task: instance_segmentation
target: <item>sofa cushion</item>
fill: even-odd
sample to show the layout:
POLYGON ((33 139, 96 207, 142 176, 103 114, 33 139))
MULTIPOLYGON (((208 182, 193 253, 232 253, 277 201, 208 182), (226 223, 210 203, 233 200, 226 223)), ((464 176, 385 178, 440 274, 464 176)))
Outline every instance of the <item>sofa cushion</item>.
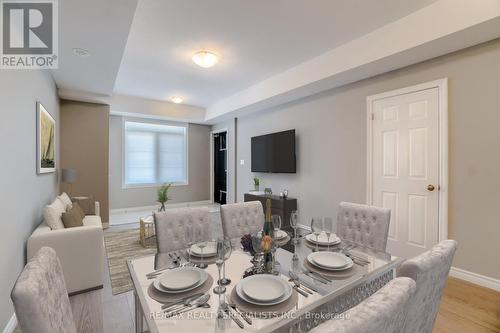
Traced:
POLYGON ((83 220, 84 216, 82 216, 81 212, 77 210, 76 203, 74 206, 62 214, 62 220, 65 228, 79 227, 83 226, 83 220))
POLYGON ((73 202, 77 202, 80 206, 85 214, 86 215, 95 215, 95 203, 92 197, 76 197, 72 198, 73 202))
POLYGON ((72 208, 76 209, 76 210, 81 218, 82 221, 85 218, 85 214, 80 205, 76 202, 74 204, 73 202, 72 208))
POLYGON ((98 226, 102 227, 102 224, 100 216, 94 215, 86 215, 84 219, 83 220, 83 225, 86 226, 98 226))
POLYGON ((44 207, 43 212, 43 216, 46 224, 53 230, 59 229, 63 229, 64 225, 62 219, 62 214, 66 211, 64 205, 61 200, 56 198, 51 204, 44 207))
POLYGON ((67 192, 63 192, 62 194, 57 197, 64 205, 66 210, 67 210, 72 207, 72 202, 70 198, 66 193, 67 192))

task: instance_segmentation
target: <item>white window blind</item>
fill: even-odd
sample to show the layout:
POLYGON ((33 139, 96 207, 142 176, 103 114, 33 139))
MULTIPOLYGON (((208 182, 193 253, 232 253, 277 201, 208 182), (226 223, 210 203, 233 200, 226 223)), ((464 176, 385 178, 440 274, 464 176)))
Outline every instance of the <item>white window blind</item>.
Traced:
POLYGON ((182 184, 187 183, 187 165, 186 161, 187 129, 185 126, 178 126, 159 124, 145 123, 130 121, 125 121, 124 132, 125 130, 125 142, 124 149, 125 161, 124 165, 125 171, 125 185, 153 185, 167 183, 173 183, 182 184))

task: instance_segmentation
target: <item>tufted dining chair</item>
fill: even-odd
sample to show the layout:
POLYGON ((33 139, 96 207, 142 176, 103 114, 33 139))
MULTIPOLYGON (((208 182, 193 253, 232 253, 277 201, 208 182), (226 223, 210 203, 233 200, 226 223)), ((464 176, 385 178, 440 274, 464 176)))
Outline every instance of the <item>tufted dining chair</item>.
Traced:
POLYGON ((205 240, 211 240, 213 228, 210 217, 209 209, 205 207, 193 207, 189 208, 181 208, 169 209, 165 212, 158 212, 154 214, 154 219, 157 242, 157 249, 159 253, 165 253, 187 248, 188 244, 185 235, 185 231, 188 226, 193 226, 204 235, 205 240))
POLYGON ((66 287, 61 265, 55 251, 51 248, 47 247, 42 247, 31 259, 27 264, 21 273, 16 282, 11 293, 11 298, 13 302, 17 319, 22 332, 27 333, 76 333, 76 328, 66 287))
POLYGON ((350 241, 375 250, 382 251, 386 251, 387 240, 390 220, 390 209, 346 202, 340 202, 337 218, 337 234, 341 239, 350 241))
POLYGON ((331 319, 319 325, 310 331, 312 333, 401 333, 407 314, 407 309, 408 303, 416 288, 415 283, 411 278, 397 278, 390 281, 382 288, 359 304, 345 312, 337 318, 331 319))
POLYGON ((264 214, 262 205, 260 201, 254 201, 248 202, 221 205, 221 211, 222 227, 225 237, 232 239, 247 234, 255 233, 263 227, 264 221, 264 214))
POLYGON ((400 267, 397 276, 409 277, 416 281, 416 292, 410 301, 409 308, 411 315, 407 318, 403 332, 406 333, 431 333, 435 322, 441 298, 447 279, 457 245, 457 242, 453 240, 445 240, 434 246, 431 250, 404 262, 400 267))

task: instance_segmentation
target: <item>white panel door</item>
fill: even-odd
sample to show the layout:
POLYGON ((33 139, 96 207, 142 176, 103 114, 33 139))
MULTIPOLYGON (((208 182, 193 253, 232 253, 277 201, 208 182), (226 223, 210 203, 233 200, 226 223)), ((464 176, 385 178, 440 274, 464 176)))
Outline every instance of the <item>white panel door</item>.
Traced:
POLYGON ((372 131, 373 139, 372 150, 372 205, 391 208, 391 218, 387 251, 393 255, 409 258, 419 254, 429 249, 438 242, 438 223, 439 131, 439 122, 438 87, 416 92, 375 100, 372 105, 373 116, 372 131))

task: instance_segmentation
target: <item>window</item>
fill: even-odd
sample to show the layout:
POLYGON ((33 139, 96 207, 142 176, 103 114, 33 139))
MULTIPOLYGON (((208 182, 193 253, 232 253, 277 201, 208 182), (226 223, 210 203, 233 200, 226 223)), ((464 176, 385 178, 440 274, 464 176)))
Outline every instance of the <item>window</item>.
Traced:
POLYGON ((124 181, 125 186, 151 185, 156 185, 166 183, 183 184, 187 184, 187 148, 187 127, 161 124, 146 123, 130 121, 124 121, 124 168, 125 170, 124 181))

